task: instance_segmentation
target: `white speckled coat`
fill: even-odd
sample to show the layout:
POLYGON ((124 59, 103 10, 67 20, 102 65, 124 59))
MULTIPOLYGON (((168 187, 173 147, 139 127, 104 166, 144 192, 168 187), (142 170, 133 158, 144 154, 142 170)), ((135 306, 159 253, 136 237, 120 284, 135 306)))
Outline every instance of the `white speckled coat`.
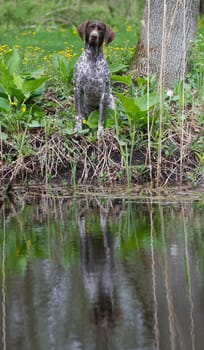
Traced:
POLYGON ((79 26, 78 29, 79 34, 85 39, 85 49, 76 64, 74 75, 74 93, 76 113, 76 122, 75 131, 77 132, 81 130, 82 126, 82 120, 88 116, 94 109, 99 109, 98 137, 102 136, 103 132, 103 126, 105 114, 105 110, 108 108, 114 109, 114 99, 110 92, 110 75, 108 65, 103 55, 102 46, 103 41, 109 42, 113 39, 114 35, 110 28, 101 22, 88 21, 79 26), (108 34, 105 34, 107 30, 108 34), (107 38, 106 35, 110 35, 107 38))

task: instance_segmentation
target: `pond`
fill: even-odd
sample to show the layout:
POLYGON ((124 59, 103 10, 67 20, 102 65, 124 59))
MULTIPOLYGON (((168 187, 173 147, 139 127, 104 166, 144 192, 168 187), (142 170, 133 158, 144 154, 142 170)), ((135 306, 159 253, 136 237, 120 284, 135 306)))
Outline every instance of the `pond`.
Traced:
POLYGON ((204 205, 202 201, 144 201, 131 198, 121 199, 92 196, 83 196, 79 198, 41 195, 33 197, 18 196, 4 201, 1 206, 0 235, 1 290, 0 295, 0 335, 2 350, 76 350, 80 349, 95 350, 153 350, 166 350, 170 349, 181 350, 203 349, 204 301, 204 205))

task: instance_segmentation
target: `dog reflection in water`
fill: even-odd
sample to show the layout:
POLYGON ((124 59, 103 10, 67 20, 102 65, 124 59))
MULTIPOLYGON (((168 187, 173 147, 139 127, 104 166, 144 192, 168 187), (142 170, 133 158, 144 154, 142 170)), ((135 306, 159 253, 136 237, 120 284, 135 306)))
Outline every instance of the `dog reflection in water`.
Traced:
POLYGON ((100 214, 100 224, 101 234, 94 235, 87 231, 85 217, 80 217, 79 221, 80 239, 80 248, 81 268, 83 281, 87 296, 91 305, 91 319, 94 324, 100 327, 112 327, 115 325, 116 321, 119 316, 119 312, 116 301, 114 282, 114 240, 109 235, 107 231, 107 215, 100 214))

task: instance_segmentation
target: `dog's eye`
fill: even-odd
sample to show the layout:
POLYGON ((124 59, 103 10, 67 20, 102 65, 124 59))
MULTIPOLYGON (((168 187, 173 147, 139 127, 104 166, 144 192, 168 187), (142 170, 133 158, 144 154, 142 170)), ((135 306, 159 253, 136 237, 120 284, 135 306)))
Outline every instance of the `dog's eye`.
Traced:
POLYGON ((103 30, 103 27, 98 25, 97 28, 100 32, 101 31, 103 30))

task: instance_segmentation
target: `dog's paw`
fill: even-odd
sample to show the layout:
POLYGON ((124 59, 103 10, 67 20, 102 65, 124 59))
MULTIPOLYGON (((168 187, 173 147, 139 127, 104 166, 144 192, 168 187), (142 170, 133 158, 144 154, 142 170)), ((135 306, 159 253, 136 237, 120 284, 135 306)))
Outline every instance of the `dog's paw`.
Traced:
POLYGON ((97 136, 98 139, 102 138, 104 134, 104 130, 103 126, 99 125, 98 127, 97 136))
POLYGON ((112 94, 109 95, 108 103, 107 107, 112 110, 116 109, 115 108, 115 102, 114 98, 112 94))
POLYGON ((76 121, 74 131, 77 135, 82 129, 82 123, 79 117, 78 119, 76 116, 76 121))

